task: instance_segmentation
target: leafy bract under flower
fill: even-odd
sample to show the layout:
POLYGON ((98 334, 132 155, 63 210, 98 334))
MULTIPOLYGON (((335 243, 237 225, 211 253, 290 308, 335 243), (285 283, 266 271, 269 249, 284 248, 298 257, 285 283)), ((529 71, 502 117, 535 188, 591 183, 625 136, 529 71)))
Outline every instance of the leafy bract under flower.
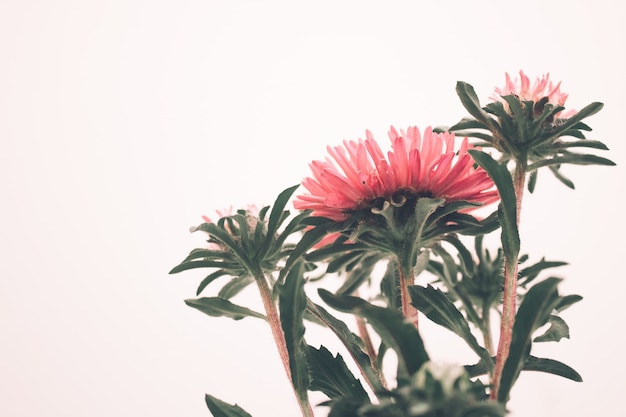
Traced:
POLYGON ((392 126, 390 131, 391 149, 385 155, 370 131, 366 131, 366 140, 344 141, 343 146, 327 147, 330 157, 323 161, 313 161, 310 165, 313 175, 303 180, 302 184, 309 194, 298 195, 294 203, 295 208, 303 210, 313 210, 312 216, 326 217, 336 221, 343 221, 359 210, 371 208, 378 209, 380 201, 398 201, 423 197, 444 199, 446 203, 453 201, 467 201, 472 203, 485 204, 497 201, 499 197, 492 181, 482 168, 474 168, 474 161, 467 151, 470 146, 465 137, 457 154, 454 149, 454 133, 434 133, 429 126, 422 135, 416 126, 399 132, 392 126))
MULTIPOLYGON (((554 84, 549 78, 549 73, 536 78, 532 85, 529 78, 521 69, 519 72, 519 78, 511 79, 510 75, 506 73, 506 82, 503 88, 495 87, 495 93, 490 99, 502 102, 505 107, 509 106, 502 97, 510 95, 514 95, 521 101, 529 101, 537 103, 547 98, 547 103, 557 106, 564 106, 569 94, 561 92, 560 88, 561 82, 554 84)), ((557 113, 556 118, 565 119, 570 117, 577 112, 574 110, 567 110, 569 111, 557 113)))

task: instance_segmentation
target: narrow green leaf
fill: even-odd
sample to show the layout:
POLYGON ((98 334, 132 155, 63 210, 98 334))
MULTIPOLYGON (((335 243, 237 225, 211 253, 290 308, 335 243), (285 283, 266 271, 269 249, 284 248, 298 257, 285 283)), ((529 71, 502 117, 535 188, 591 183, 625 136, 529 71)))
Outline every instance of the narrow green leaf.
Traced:
POLYGON ((288 188, 282 191, 277 198, 272 206, 271 211, 269 217, 268 227, 266 237, 266 241, 263 247, 269 247, 270 243, 277 231, 280 226, 280 224, 284 219, 283 215, 283 211, 287 203, 295 191, 299 186, 299 184, 288 188))
POLYGON ((533 332, 546 323, 551 312, 558 301, 557 286, 561 280, 557 278, 548 278, 530 288, 523 300, 515 317, 512 340, 508 357, 503 368, 498 395, 498 401, 506 404, 511 389, 528 358, 531 345, 533 332))
POLYGON ((536 186, 538 171, 536 170, 530 172, 528 184, 528 191, 531 193, 533 193, 536 186))
POLYGON ((474 159, 488 174, 494 182, 499 192, 501 198, 501 202, 499 206, 499 216, 502 229, 502 243, 504 252, 507 259, 514 263, 519 252, 520 242, 517 225, 517 207, 515 192, 511 176, 505 164, 499 164, 489 155, 481 151, 473 149, 468 151, 474 159))
POLYGON ((538 161, 533 163, 528 166, 529 171, 535 170, 541 167, 546 166, 566 164, 585 165, 615 166, 616 163, 606 158, 605 158, 590 154, 569 154, 562 156, 558 156, 551 158, 538 161))
POLYGON ((577 295, 573 294, 575 295, 560 296, 559 299, 554 308, 559 312, 560 312, 566 309, 572 305, 582 300, 584 298, 579 295, 577 295))
POLYGON ((229 232, 225 230, 223 224, 224 218, 223 218, 217 223, 222 224, 223 228, 221 227, 213 223, 205 223, 198 226, 197 230, 201 230, 206 232, 212 237, 218 240, 228 247, 238 259, 241 266, 252 273, 255 269, 247 253, 242 249, 240 245, 235 242, 229 232))
POLYGON ((187 305, 213 317, 227 317, 235 320, 239 320, 248 317, 253 317, 263 319, 267 319, 264 315, 244 307, 234 304, 228 300, 218 297, 204 297, 204 298, 184 300, 187 305))
POLYGON ((388 345, 397 352, 399 369, 405 372, 409 376, 415 373, 429 359, 418 331, 412 323, 405 321, 401 313, 396 310, 375 306, 360 298, 349 296, 337 296, 323 289, 319 289, 318 293, 323 300, 332 307, 340 311, 350 313, 365 318, 388 345))
POLYGON ((524 369, 526 371, 538 371, 552 374, 566 378, 576 382, 583 382, 581 375, 572 368, 565 364, 555 360, 530 356, 526 362, 524 369))
POLYGON ((567 265, 567 262, 557 261, 546 261, 544 257, 540 261, 530 266, 520 270, 518 274, 519 275, 519 279, 518 283, 521 285, 526 285, 532 281, 543 271, 550 268, 553 268, 567 265))
POLYGON ((228 282, 222 287, 218 293, 218 297, 226 299, 230 299, 241 292, 244 289, 251 284, 255 282, 253 277, 249 274, 245 274, 241 276, 235 277, 228 282))
POLYGON ((409 293, 411 297, 412 303, 417 309, 428 317, 432 321, 460 336, 481 359, 491 367, 492 365, 491 358, 487 350, 480 345, 472 333, 467 321, 456 307, 443 292, 429 285, 425 287, 413 285, 409 287, 409 293))
POLYGON ((337 336, 340 341, 346 348, 370 386, 374 392, 381 392, 384 388, 379 374, 372 366, 371 358, 362 349, 362 341, 356 336, 355 336, 344 322, 336 318, 329 313, 322 307, 308 300, 307 309, 329 328, 337 336))
POLYGON ((321 391, 331 399, 352 398, 362 401, 369 401, 369 397, 360 383, 349 370, 340 354, 333 356, 323 345, 318 349, 311 346, 307 346, 307 361, 309 366, 311 379, 309 389, 312 391, 321 391))
MULTIPOLYGON (((560 165, 550 165, 552 166, 548 166, 548 168, 557 179, 569 188, 571 189, 575 189, 574 183, 568 178, 560 172, 560 165)), ((530 172, 537 172, 537 170, 534 170, 530 172)))
POLYGON ((287 276, 283 284, 279 287, 279 305, 281 326, 284 334, 289 357, 292 384, 297 395, 300 403, 304 405, 303 409, 309 408, 308 403, 308 398, 309 376, 306 357, 304 338, 305 329, 304 322, 304 313, 307 302, 304 287, 303 265, 300 261, 290 272, 287 276))
MULTIPOLYGON (((536 371, 548 373, 563 377, 578 382, 582 382, 582 377, 572 368, 558 361, 551 359, 538 358, 533 356, 529 356, 523 366, 523 371, 536 371)), ((465 369, 471 378, 487 374, 488 369, 483 360, 474 365, 466 365, 465 369)))
POLYGON ((233 268, 237 268, 239 265, 235 263, 231 263, 218 261, 206 260, 199 261, 195 261, 185 262, 178 265, 171 270, 168 274, 172 274, 191 269, 202 268, 222 268, 226 269, 233 268))
POLYGON ((228 272, 222 269, 220 269, 210 274, 202 280, 197 289, 196 294, 197 295, 199 295, 211 282, 220 277, 226 275, 228 275, 228 272))
POLYGON ((594 149, 605 150, 609 150, 609 148, 603 143, 599 141, 595 140, 580 140, 572 142, 557 142, 553 145, 555 149, 564 149, 576 147, 585 147, 594 149))
POLYGON ((482 124, 488 126, 490 125, 488 116, 481 107, 480 103, 473 86, 465 82, 458 81, 456 85, 456 91, 463 105, 468 112, 482 124))
POLYGON ((546 342, 550 341, 559 342, 563 338, 570 338, 569 328, 566 322, 561 318, 555 315, 551 315, 548 321, 550 325, 548 329, 541 335, 534 338, 533 342, 546 342))
POLYGON ((482 123, 477 120, 470 118, 464 118, 448 129, 443 129, 440 131, 444 131, 455 132, 460 130, 469 129, 483 129, 488 130, 488 126, 482 123))
POLYGON ((183 263, 202 258, 208 260, 216 259, 220 260, 224 258, 225 253, 221 250, 212 250, 201 248, 196 248, 190 252, 190 254, 181 262, 183 263))
POLYGON ((252 416, 236 404, 232 405, 227 403, 207 394, 206 393, 205 399, 207 406, 214 417, 250 417, 252 416))
POLYGON ((328 227, 330 227, 330 223, 326 222, 309 230, 304 234, 290 254, 285 263, 285 265, 280 272, 278 281, 279 283, 283 281, 290 270, 306 253, 310 249, 316 244, 322 240, 322 238, 328 234, 328 227))
POLYGON ((565 132, 574 127, 582 120, 598 112, 603 108, 603 104, 598 102, 594 102, 580 110, 569 118, 561 125, 553 131, 553 135, 557 136, 561 136, 565 132))

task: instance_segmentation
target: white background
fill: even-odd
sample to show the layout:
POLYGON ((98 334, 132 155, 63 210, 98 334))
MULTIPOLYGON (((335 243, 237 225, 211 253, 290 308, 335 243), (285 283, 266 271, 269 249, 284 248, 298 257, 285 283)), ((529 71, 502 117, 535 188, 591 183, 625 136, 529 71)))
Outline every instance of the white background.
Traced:
MULTIPOLYGON (((570 265, 553 272, 566 278, 562 292, 583 294, 584 300, 565 313, 573 337, 558 344, 539 346, 538 354, 560 359, 577 369, 586 381, 579 384, 550 375, 522 374, 510 404, 514 417, 617 415, 622 408, 624 387, 624 299, 622 195, 626 178, 624 123, 626 12, 618 1, 466 1, 312 2, 175 1, 1 0, 0 4, 0 371, 0 415, 8 417, 207 416, 204 392, 239 404, 254 416, 296 416, 299 412, 273 347, 269 330, 253 318, 238 322, 208 317, 186 306, 203 274, 190 272, 172 276, 167 274, 192 248, 203 245, 202 235, 188 233, 189 226, 201 223, 200 216, 229 205, 270 204, 280 190, 299 182, 308 172, 308 161, 325 157, 325 146, 364 136, 367 128, 384 143, 388 127, 451 125, 465 114, 454 90, 457 79, 473 84, 483 102, 504 82, 504 73, 522 70, 533 76, 549 72, 570 95, 567 106, 578 109, 596 100, 605 103, 605 109, 587 121, 595 129, 588 137, 604 141, 612 150, 601 154, 619 163, 617 167, 565 167, 578 189, 570 191, 544 172, 535 194, 526 196, 522 217, 522 251, 534 257, 570 261, 570 265)), ((429 352, 434 358, 461 360, 438 333, 425 328, 429 352)))

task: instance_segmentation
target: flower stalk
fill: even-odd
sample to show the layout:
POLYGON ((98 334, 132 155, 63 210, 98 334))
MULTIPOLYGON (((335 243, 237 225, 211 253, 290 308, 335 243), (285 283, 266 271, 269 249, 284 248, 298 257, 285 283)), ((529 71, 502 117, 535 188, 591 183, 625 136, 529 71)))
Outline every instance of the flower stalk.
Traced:
MULTIPOLYGON (((508 359, 513 333, 513 328, 515 320, 517 297, 517 283, 518 267, 517 256, 513 259, 505 256, 504 263, 503 307, 500 328, 500 334, 494 369, 492 377, 492 389, 490 395, 491 399, 497 399, 502 372, 507 359, 508 359)), ((524 191, 526 174, 526 163, 522 161, 517 161, 514 171, 513 182, 516 204, 516 226, 519 228, 522 201, 524 191)))
POLYGON ((292 381, 292 376, 290 367, 289 354, 285 338, 276 306, 272 300, 271 293, 267 280, 263 273, 255 273, 254 276, 263 303, 267 318, 282 364, 288 379, 291 384, 300 407, 303 417, 313 417, 313 412, 309 401, 303 401, 296 391, 292 381))

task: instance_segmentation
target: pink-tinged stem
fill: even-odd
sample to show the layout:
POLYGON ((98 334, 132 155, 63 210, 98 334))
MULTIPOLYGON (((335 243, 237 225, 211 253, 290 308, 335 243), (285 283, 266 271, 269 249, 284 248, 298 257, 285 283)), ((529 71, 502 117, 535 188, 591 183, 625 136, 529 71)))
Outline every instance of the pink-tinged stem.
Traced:
POLYGON ((408 290, 408 286, 414 284, 414 276, 411 274, 407 277, 401 267, 402 262, 399 262, 398 271, 399 269, 399 278, 401 298, 402 312, 403 316, 408 320, 414 324, 417 329, 418 325, 418 311, 411 303, 410 296, 408 290))
POLYGON ((260 292, 261 297, 274 340, 284 368, 295 395, 304 417, 313 417, 313 412, 309 403, 301 401, 300 397, 293 386, 288 351, 278 312, 275 305, 272 300, 271 292, 264 274, 256 274, 255 279, 260 292))
MULTIPOLYGON (((505 363, 508 358, 511 343, 516 311, 518 264, 517 259, 504 259, 504 266, 503 310, 502 314, 498 347, 492 379, 492 389, 490 394, 490 398, 496 400, 498 395, 502 373, 505 363)), ((526 167, 524 163, 518 163, 515 168, 513 182, 516 199, 516 216, 517 226, 519 227, 522 199, 525 185, 526 171, 526 167)))

